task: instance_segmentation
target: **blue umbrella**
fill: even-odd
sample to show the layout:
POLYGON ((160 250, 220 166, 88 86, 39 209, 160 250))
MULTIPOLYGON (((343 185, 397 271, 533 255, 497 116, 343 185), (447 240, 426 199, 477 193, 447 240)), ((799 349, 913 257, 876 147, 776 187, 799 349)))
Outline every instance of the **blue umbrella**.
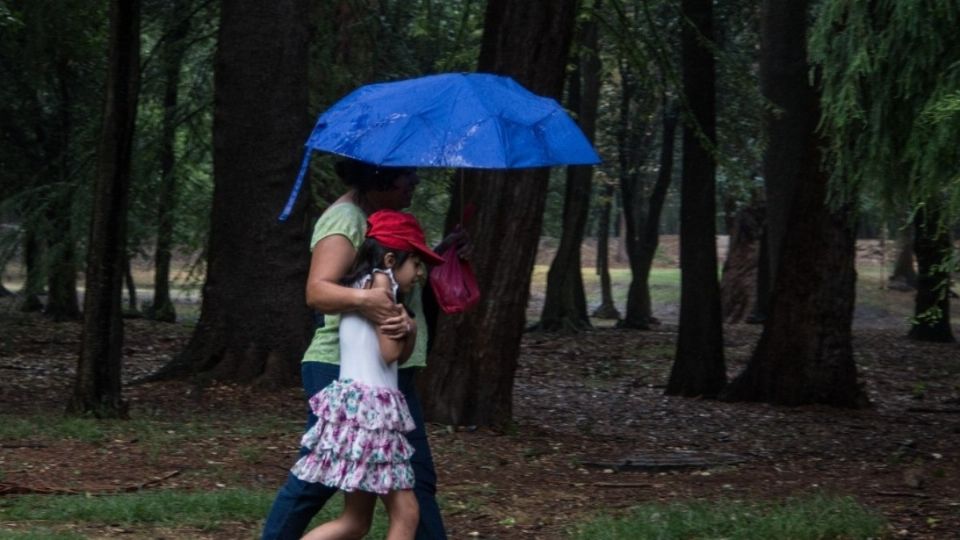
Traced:
POLYGON ((281 219, 288 217, 303 181, 312 150, 323 151, 383 166, 406 167, 509 169, 569 165, 586 165, 600 163, 600 158, 580 129, 555 100, 533 94, 509 77, 478 73, 451 73, 363 86, 342 99, 321 115, 306 144, 307 149, 299 175, 281 219))

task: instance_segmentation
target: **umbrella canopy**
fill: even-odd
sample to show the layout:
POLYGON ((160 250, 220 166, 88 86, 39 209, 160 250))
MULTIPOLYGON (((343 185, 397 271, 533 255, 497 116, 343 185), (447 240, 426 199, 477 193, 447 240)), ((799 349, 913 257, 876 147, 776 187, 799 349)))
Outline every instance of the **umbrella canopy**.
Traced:
POLYGON ((307 147, 385 166, 507 169, 597 163, 601 160, 580 129, 555 100, 533 94, 509 77, 478 73, 450 73, 361 87, 341 100, 321 115, 307 143, 307 147))
POLYGON ((578 126, 555 100, 533 94, 509 77, 479 73, 450 73, 364 86, 346 96, 321 115, 306 144, 307 152, 296 184, 281 219, 289 215, 308 166, 311 149, 323 151, 383 166, 504 169, 597 164, 600 158, 578 126))

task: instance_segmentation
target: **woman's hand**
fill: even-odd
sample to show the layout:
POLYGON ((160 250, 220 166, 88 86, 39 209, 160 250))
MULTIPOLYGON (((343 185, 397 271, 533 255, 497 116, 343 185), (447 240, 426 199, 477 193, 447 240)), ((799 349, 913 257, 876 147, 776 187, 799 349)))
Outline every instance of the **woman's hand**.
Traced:
POLYGON ((473 245, 467 232, 458 224, 455 229, 442 240, 436 247, 434 251, 440 254, 451 248, 456 249, 459 258, 464 259, 468 259, 472 253, 473 245))
POLYGON ((407 314, 403 307, 395 303, 388 290, 384 288, 375 287, 370 289, 362 290, 362 297, 361 304, 358 310, 363 317, 384 328, 387 324, 392 328, 398 324, 396 321, 407 314))
POLYGON ((415 335, 417 329, 416 320, 409 316, 406 310, 401 308, 401 314, 387 319, 379 326, 381 333, 385 336, 395 340, 406 339, 407 337, 415 335))

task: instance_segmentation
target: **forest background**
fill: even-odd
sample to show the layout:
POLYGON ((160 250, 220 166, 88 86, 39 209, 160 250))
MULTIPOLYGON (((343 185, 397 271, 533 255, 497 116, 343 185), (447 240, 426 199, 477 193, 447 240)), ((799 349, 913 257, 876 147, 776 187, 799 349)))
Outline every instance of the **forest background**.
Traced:
MULTIPOLYGON (((637 369, 654 369, 648 394, 695 398, 732 416, 737 402, 767 402, 773 417, 798 406, 817 425, 869 411, 851 424, 875 426, 904 397, 869 379, 894 368, 928 370, 897 383, 910 398, 935 400, 937 406, 899 418, 931 441, 956 439, 955 424, 930 419, 955 414, 960 367, 952 347, 953 340, 950 311, 960 155, 960 39, 954 31, 960 10, 949 3, 857 2, 652 0, 406 2, 354 0, 327 3, 182 0, 89 3, 44 1, 0 3, 0 136, 0 261, 3 265, 4 369, 22 376, 38 368, 44 382, 11 380, 3 402, 12 425, 62 424, 37 414, 65 411, 95 426, 96 442, 128 429, 107 419, 145 417, 142 400, 154 394, 153 411, 175 407, 178 389, 191 388, 200 403, 221 389, 299 411, 289 398, 313 321, 302 300, 312 220, 342 191, 329 159, 314 159, 309 190, 286 225, 275 220, 293 182, 312 118, 352 89, 368 83, 457 70, 501 73, 566 105, 605 160, 600 166, 514 172, 423 170, 413 209, 435 241, 456 223, 463 201, 479 208, 471 232, 483 301, 469 314, 440 317, 435 345, 420 383, 428 420, 452 437, 513 435, 520 452, 577 438, 530 413, 557 410, 549 400, 531 402, 539 385, 559 384, 582 369, 613 370, 602 377, 633 388, 637 369), (855 346, 858 315, 872 310, 890 313, 873 340, 855 346), (568 354, 571 341, 598 344, 600 355, 568 354), (33 335, 51 335, 42 351, 30 350, 33 335), (898 299, 877 308, 877 286, 898 299), (562 375, 546 365, 568 357, 562 375), (50 395, 24 409, 27 395, 50 395), (132 357, 137 349, 150 350, 146 363, 132 357)), ((885 530, 935 534, 959 519, 951 478, 958 458, 940 450, 916 451, 916 436, 894 437, 894 450, 912 459, 894 474, 914 490, 925 484, 936 506, 913 517, 884 506, 885 530), (933 474, 912 451, 939 462, 933 474)), ((483 535, 576 529, 576 522, 540 523, 486 514, 483 535)), ((669 454, 662 469, 705 471, 732 463, 720 454, 692 456, 669 454)), ((28 465, 0 477, 13 495, 85 488, 38 488, 28 465)), ((617 432, 605 462, 588 450, 576 458, 612 471, 609 453, 636 455, 637 441, 617 432)), ((602 408, 586 406, 569 427, 582 431, 602 408)), ((8 459, 26 465, 42 458, 29 445, 8 459)), ((477 455, 457 461, 441 443, 441 463, 478 464, 477 455)), ((473 529, 470 509, 459 511, 454 530, 473 529)), ((647 450, 657 455, 690 445, 659 443, 647 450)), ((918 499, 918 493, 875 487, 871 491, 918 499)), ((687 412, 692 405, 678 397, 669 410, 687 412)), ((246 457, 247 463, 284 462, 279 458, 246 457)), ((619 507, 602 496, 600 510, 619 507)), ((691 433, 704 426, 684 417, 691 433)), ((607 399, 621 392, 601 384, 607 399)), ((632 415, 657 408, 645 402, 632 415)))

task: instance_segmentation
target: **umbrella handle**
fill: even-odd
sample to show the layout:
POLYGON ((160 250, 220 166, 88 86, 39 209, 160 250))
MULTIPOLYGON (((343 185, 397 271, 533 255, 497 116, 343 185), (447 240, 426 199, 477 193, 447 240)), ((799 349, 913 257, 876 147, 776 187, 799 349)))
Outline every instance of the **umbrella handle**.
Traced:
POLYGON ((311 148, 306 148, 304 157, 297 177, 287 201, 281 213, 278 218, 278 222, 285 222, 289 219, 303 184, 310 163, 311 155, 311 148))

